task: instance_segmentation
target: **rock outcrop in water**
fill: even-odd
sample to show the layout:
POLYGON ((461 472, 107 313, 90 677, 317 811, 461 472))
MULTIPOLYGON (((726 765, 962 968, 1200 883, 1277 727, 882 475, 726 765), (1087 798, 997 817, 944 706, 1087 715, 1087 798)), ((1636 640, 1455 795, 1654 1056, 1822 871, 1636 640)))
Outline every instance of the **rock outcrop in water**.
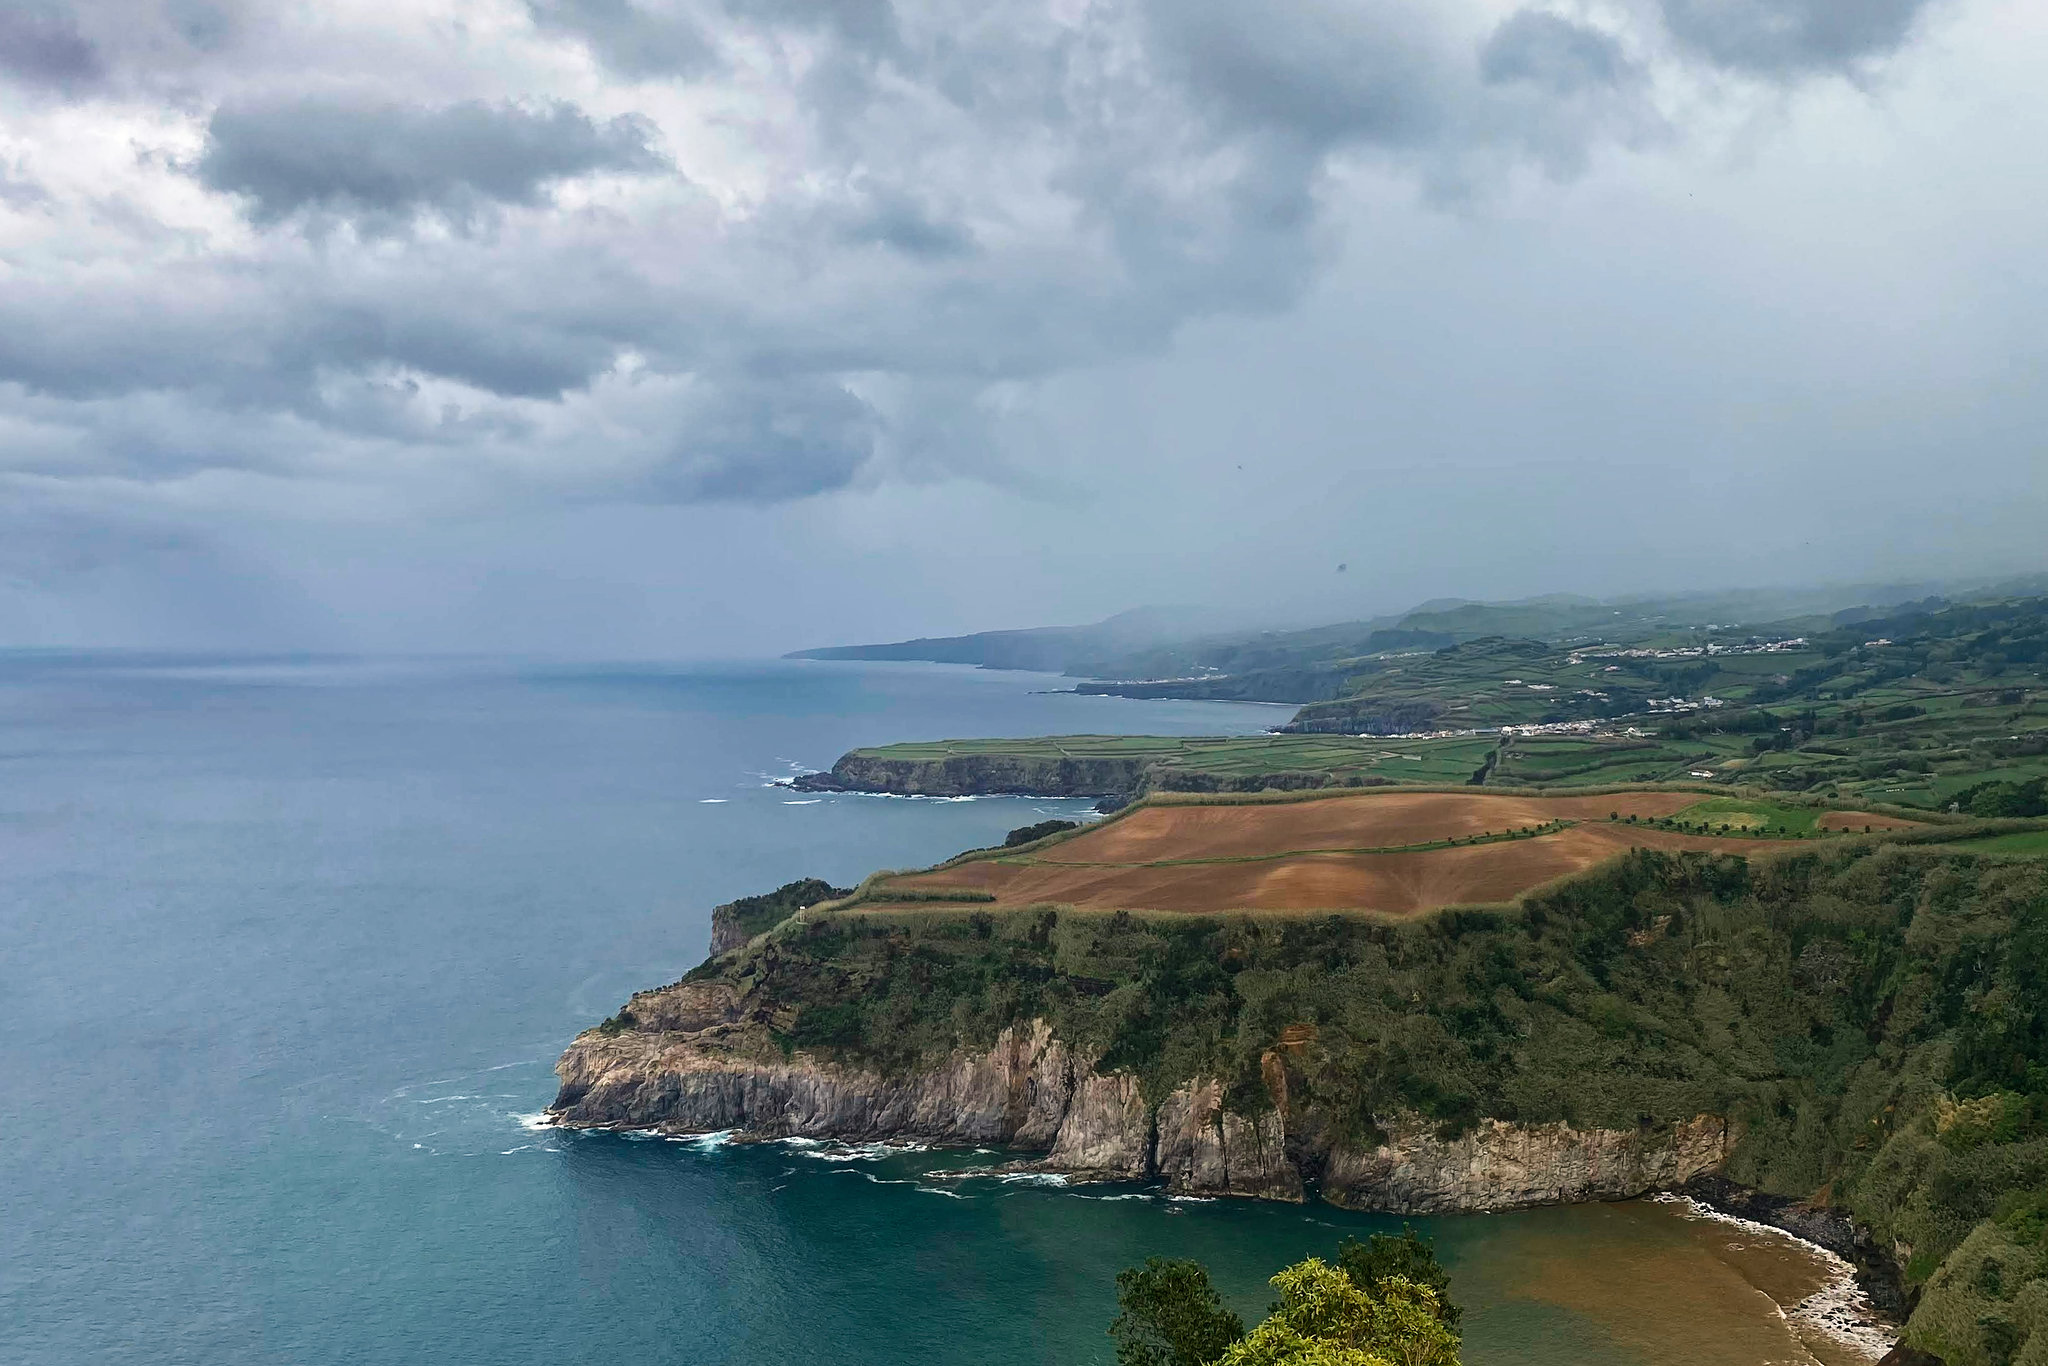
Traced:
POLYGON ((781 1052, 764 1020, 751 1019, 731 985, 705 981, 641 993, 607 1025, 578 1037, 556 1067, 562 1086, 550 1114, 563 1126, 698 1132, 737 1130, 754 1137, 988 1144, 1044 1153, 1043 1168, 1093 1178, 1162 1179, 1172 1192, 1303 1201, 1312 1188, 1344 1207, 1407 1213, 1500 1209, 1591 1199, 1624 1198, 1678 1185, 1720 1166, 1735 1137, 1716 1116, 1625 1131, 1483 1121, 1463 1135, 1447 1138, 1422 1122, 1400 1124, 1371 1147, 1326 1139, 1327 1117, 1289 1104, 1284 1068, 1269 1055, 1262 1107, 1229 1107, 1219 1080, 1196 1077, 1152 1105, 1130 1073, 1101 1073, 1039 1021, 1005 1030, 988 1050, 957 1049, 944 1061, 898 1077, 781 1052))

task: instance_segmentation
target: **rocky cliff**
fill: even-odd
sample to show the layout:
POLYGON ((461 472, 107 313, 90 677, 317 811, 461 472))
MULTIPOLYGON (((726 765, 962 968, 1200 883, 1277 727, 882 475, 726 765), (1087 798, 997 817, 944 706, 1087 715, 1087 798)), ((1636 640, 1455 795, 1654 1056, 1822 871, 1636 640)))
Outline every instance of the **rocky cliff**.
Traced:
POLYGON ((1022 795, 1049 797, 1103 797, 1130 794, 1142 787, 1146 757, 1035 757, 1011 755, 963 755, 927 760, 895 758, 854 752, 842 756, 829 772, 800 775, 790 785, 804 791, 847 791, 929 796, 1022 795))
POLYGON ((990 1049, 958 1049, 941 1061, 899 1076, 782 1052, 770 1030, 729 983, 703 981, 639 994, 610 1022, 577 1038, 556 1066, 562 1087, 549 1113, 560 1125, 693 1132, 740 1130, 751 1136, 989 1144, 1045 1154, 1043 1168, 1095 1178, 1160 1179, 1174 1192, 1303 1201, 1313 1189, 1342 1207, 1416 1213, 1510 1208, 1578 1200, 1623 1198, 1681 1184, 1720 1165, 1734 1137, 1715 1116, 1624 1131, 1484 1121, 1461 1136, 1445 1137, 1421 1121, 1399 1125, 1370 1147, 1329 1140, 1327 1117, 1289 1103, 1285 1067, 1269 1056, 1261 1105, 1230 1108, 1217 1078, 1195 1078, 1151 1104, 1130 1073, 1100 1073, 1040 1020, 1004 1030, 990 1049))
POLYGON ((1309 790, 1348 785, 1383 785, 1388 780, 1315 771, 1276 770, 1228 775, 1158 763, 1155 756, 1042 758, 1013 755, 963 755, 937 759, 907 759, 853 752, 841 757, 829 772, 799 775, 789 785, 803 791, 842 791, 927 796, 1015 795, 1047 797, 1131 797, 1150 790, 1212 793, 1272 790, 1309 790))

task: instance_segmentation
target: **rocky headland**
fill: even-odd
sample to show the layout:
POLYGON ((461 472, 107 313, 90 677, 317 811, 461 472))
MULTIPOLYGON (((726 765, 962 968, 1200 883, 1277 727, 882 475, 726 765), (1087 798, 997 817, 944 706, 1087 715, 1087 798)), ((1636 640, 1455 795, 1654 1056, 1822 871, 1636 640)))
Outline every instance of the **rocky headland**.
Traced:
POLYGON ((1415 1115, 1368 1138, 1342 1137, 1331 1115, 1290 1101, 1284 1061, 1271 1053, 1252 1106, 1227 1104, 1223 1081, 1198 1075, 1152 1101, 1132 1072, 1100 1071, 1040 1019, 1004 1029, 990 1049, 958 1049, 932 1066, 895 1076, 780 1049, 772 1024, 726 983, 685 983, 637 995, 612 1023, 577 1038, 556 1067, 563 1085, 549 1113, 562 1126, 696 1133, 733 1130, 755 1139, 802 1138, 993 1145, 1040 1155, 1034 1167, 1085 1179, 1161 1180, 1172 1193, 1303 1201, 1312 1195, 1345 1208, 1419 1214, 1625 1198, 1676 1187, 1721 1166, 1738 1133, 1716 1115, 1625 1129, 1484 1121, 1455 1135, 1415 1115))
POLYGON ((1156 756, 1062 756, 1023 754, 965 754, 931 758, 908 758, 855 750, 841 757, 830 770, 799 775, 789 780, 789 787, 806 792, 847 792, 936 797, 1012 795, 1052 798, 1108 798, 1125 802, 1151 791, 1204 793, 1313 790, 1343 786, 1379 786, 1387 780, 1326 772, 1274 769, 1230 776, 1158 762, 1156 756))
POLYGON ((1733 1216, 1784 1229, 1849 1259, 1875 1306, 1908 1316, 1897 1362, 1982 1366, 2034 1360, 2034 1306, 2048 1303, 2048 1190, 2039 1177, 2048 1123, 2033 1087, 2048 1026, 2048 866, 1924 844, 1839 843, 1766 860, 1642 849, 1501 909, 1452 909, 1404 921, 1353 915, 1209 915, 808 901, 817 889, 793 884, 789 917, 719 954, 676 984, 641 993, 562 1056, 553 1122, 570 1127, 1000 1146, 1042 1171, 1158 1183, 1176 1193, 1327 1203, 1399 1213, 1493 1210, 1679 1190, 1733 1216))

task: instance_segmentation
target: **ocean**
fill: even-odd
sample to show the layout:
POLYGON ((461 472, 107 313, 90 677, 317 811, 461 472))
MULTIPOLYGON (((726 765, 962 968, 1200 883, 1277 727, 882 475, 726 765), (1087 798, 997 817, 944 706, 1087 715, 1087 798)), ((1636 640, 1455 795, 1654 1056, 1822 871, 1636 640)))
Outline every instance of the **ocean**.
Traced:
MULTIPOLYGON (((1200 1256, 1248 1319, 1262 1311, 1274 1269, 1399 1221, 1269 1205, 1167 1200, 1152 1191, 944 1176, 987 1155, 582 1135, 536 1128, 561 1046, 640 988, 672 980, 703 957, 711 905, 809 874, 849 884, 876 867, 922 865, 1087 803, 1003 798, 948 801, 800 794, 772 783, 857 745, 908 739, 1065 732, 1257 733, 1285 714, 1269 707, 1075 697, 1054 677, 939 666, 781 662, 662 666, 17 652, 0 654, 0 1362, 39 1363, 733 1363, 737 1366, 1109 1362, 1114 1271, 1150 1255, 1200 1256)), ((1742 1366, 1814 1361, 1781 1311, 1823 1285, 1827 1266, 1796 1244, 1649 1201, 1427 1221, 1464 1301, 1470 1366, 1742 1366)))

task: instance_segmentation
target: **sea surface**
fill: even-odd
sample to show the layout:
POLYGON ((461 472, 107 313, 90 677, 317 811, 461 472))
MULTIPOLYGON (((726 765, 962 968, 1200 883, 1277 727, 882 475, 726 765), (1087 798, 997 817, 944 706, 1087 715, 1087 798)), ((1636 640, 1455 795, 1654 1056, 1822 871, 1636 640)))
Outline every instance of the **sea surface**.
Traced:
MULTIPOLYGON (((1265 1278, 1283 1264, 1395 1222, 1316 1208, 1169 1200, 1141 1187, 1072 1187, 956 1175, 988 1154, 579 1136, 535 1127, 561 1046, 641 987, 671 980, 702 958, 712 904, 810 874, 849 883, 876 867, 924 864, 1087 804, 1019 799, 943 801, 798 794, 771 782, 860 744, 964 734, 1258 732, 1283 715, 1269 707, 1074 697, 1048 676, 932 666, 801 663, 588 667, 491 662, 9 653, 0 666, 0 1361, 38 1363, 742 1363, 1108 1363, 1114 1271, 1151 1254, 1202 1257, 1247 1318, 1266 1304, 1265 1278)), ((1782 1313, 1827 1283, 1827 1265, 1789 1240, 1641 1203, 1426 1221, 1466 1303, 1468 1364, 1747 1366, 1813 1360, 1782 1313)))

